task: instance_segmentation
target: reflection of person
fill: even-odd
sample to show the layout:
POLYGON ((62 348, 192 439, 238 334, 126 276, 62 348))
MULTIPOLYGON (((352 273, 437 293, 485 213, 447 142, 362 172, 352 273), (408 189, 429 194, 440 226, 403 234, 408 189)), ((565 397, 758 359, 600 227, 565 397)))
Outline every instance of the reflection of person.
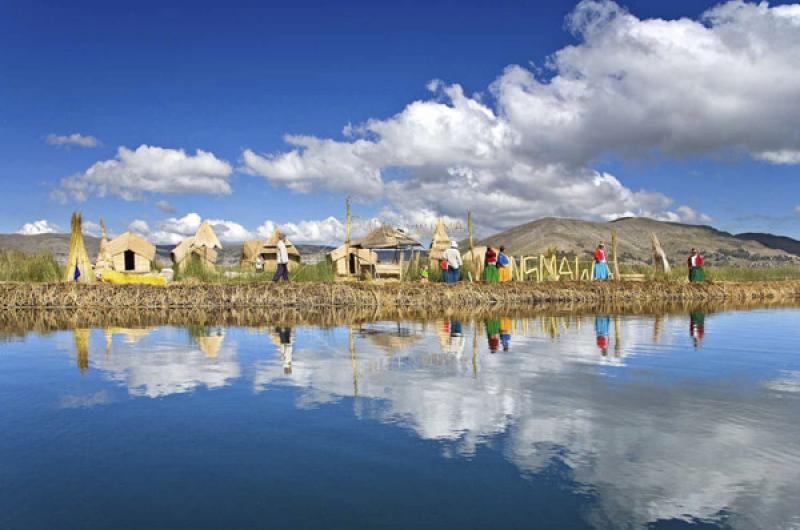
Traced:
POLYGON ((461 255, 459 251, 457 242, 453 239, 449 248, 443 253, 443 261, 446 262, 446 269, 443 269, 443 273, 445 277, 445 281, 448 283, 457 283, 460 279, 460 268, 463 263, 461 255))
POLYGON ((287 282, 289 281, 288 270, 288 251, 285 242, 287 236, 281 232, 277 245, 277 254, 276 258, 277 264, 277 268, 272 280, 274 283, 282 279, 287 282))
POLYGON ((458 358, 462 355, 465 343, 465 341, 462 330, 462 322, 457 320, 452 320, 449 324, 450 331, 449 332, 449 353, 455 354, 458 358))
POLYGON ((503 351, 509 351, 511 336, 511 331, 512 323, 511 319, 506 317, 500 320, 500 339, 502 346, 503 351))
POLYGON ((603 356, 607 356, 609 338, 610 318, 609 316, 597 316, 595 319, 596 341, 597 346, 600 350, 603 356))
POLYGON ((704 325, 705 313, 700 311, 690 312, 690 334, 696 348, 699 348, 704 336, 704 325))
POLYGON ((689 272, 689 282, 704 282, 704 261, 702 257, 695 248, 691 248, 691 254, 687 261, 687 264, 689 272))
POLYGON ((499 253, 497 259, 497 264, 499 279, 500 282, 506 282, 511 280, 511 264, 509 259, 505 252, 505 247, 500 245, 499 249, 499 253))
POLYGON ((488 246, 485 254, 483 276, 483 280, 490 283, 495 283, 499 281, 499 276, 497 266, 497 254, 492 247, 488 246))
POLYGON ((285 375, 290 375, 292 372, 292 361, 293 347, 291 337, 291 327, 277 327, 275 332, 279 335, 280 344, 281 358, 283 365, 283 370, 285 375))
POLYGON ((494 353, 498 351, 500 340, 500 321, 495 319, 491 320, 487 320, 485 323, 487 339, 490 352, 494 353))
POLYGON ((607 257, 604 244, 601 242, 597 247, 594 253, 594 273, 593 280, 607 280, 609 277, 609 271, 607 263, 607 257))

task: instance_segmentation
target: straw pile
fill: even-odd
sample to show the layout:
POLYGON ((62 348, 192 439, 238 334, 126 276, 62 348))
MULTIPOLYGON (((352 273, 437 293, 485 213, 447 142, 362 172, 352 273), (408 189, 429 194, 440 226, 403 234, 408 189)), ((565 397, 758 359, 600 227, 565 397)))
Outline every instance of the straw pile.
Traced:
POLYGON ((71 235, 70 239, 69 252, 64 271, 64 282, 93 283, 95 279, 94 272, 85 247, 81 230, 82 228, 82 220, 81 215, 77 212, 73 212, 71 219, 71 235))
POLYGON ((704 302, 718 300, 736 301, 761 300, 795 300, 800 298, 800 281, 773 282, 681 284, 672 282, 579 282, 479 284, 464 283, 455 285, 400 283, 373 284, 317 283, 311 282, 289 283, 173 284, 166 286, 97 284, 93 285, 37 284, 0 283, 0 308, 40 307, 133 308, 203 308, 258 307, 307 309, 321 307, 410 308, 429 309, 471 308, 501 304, 509 306, 524 306, 572 302, 596 304, 601 303, 679 301, 704 302))

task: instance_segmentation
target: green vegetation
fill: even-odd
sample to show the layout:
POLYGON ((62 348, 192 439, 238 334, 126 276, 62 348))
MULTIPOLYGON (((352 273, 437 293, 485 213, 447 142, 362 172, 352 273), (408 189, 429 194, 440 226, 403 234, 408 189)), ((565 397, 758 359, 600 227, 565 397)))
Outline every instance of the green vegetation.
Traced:
POLYGON ((62 269, 57 263, 51 253, 43 252, 30 255, 11 250, 0 250, 0 281, 29 282, 56 282, 62 280, 62 269))
MULTIPOLYGON (((290 274, 290 279, 293 281, 334 282, 334 274, 332 266, 327 260, 315 264, 303 265, 298 269, 290 274)), ((269 278, 271 279, 273 273, 269 273, 269 278)))
MULTIPOLYGON (((800 267, 794 266, 768 267, 755 267, 749 268, 730 266, 705 266, 705 277, 707 282, 738 282, 761 281, 775 281, 796 280, 800 279, 800 267)), ((681 282, 688 281, 688 272, 686 267, 674 267, 669 274, 654 274, 653 267, 646 265, 620 265, 620 274, 644 274, 650 280, 681 282)))
MULTIPOLYGON (((214 271, 204 269, 200 261, 190 262, 182 273, 176 273, 175 280, 193 283, 248 283, 271 282, 275 270, 265 270, 261 272, 255 272, 251 269, 237 266, 231 267, 217 266, 214 271)), ((290 280, 301 282, 331 282, 335 279, 331 264, 325 261, 315 264, 301 265, 298 269, 290 273, 290 280)))

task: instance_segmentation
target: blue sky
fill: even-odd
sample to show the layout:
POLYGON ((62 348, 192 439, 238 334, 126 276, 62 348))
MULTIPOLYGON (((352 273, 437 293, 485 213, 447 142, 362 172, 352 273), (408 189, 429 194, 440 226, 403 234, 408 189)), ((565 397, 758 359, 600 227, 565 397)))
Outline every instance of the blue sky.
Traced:
POLYGON ((800 184, 795 157, 800 147, 800 118, 790 105, 800 94, 796 71, 800 31, 795 12, 728 11, 695 27, 699 48, 703 28, 719 29, 720 41, 744 57, 748 52, 726 36, 735 32, 759 43, 757 64, 724 62, 724 53, 653 65, 653 71, 635 71, 643 64, 608 36, 622 28, 663 38, 653 19, 664 19, 666 31, 679 30, 675 18, 697 19, 716 3, 695 1, 623 3, 596 2, 578 9, 575 2, 386 2, 175 4, 72 3, 67 7, 38 2, 5 2, 0 10, 0 174, 7 208, 0 210, 0 232, 13 232, 39 219, 67 228, 70 211, 79 208, 90 221, 102 217, 117 234, 138 219, 138 229, 156 239, 176 238, 194 225, 188 213, 227 222, 230 236, 288 222, 295 239, 325 239, 339 234, 331 225, 317 226, 329 216, 342 217, 345 196, 354 195, 356 215, 416 226, 440 214, 455 219, 471 208, 484 234, 544 214, 596 218, 633 213, 711 224, 732 231, 770 231, 800 237, 800 184), (609 98, 612 109, 597 107, 598 95, 555 106, 565 96, 547 83, 577 67, 581 79, 636 78, 609 98), (209 169, 213 185, 195 185, 198 164, 162 176, 158 158, 182 149, 191 160, 198 148, 227 168, 209 169), (443 110, 453 126, 477 131, 419 157, 415 137, 435 144, 442 130, 421 131, 416 127, 431 125, 443 110), (142 145, 160 149, 135 168, 98 169, 90 184, 85 172, 98 162, 115 160, 120 145, 134 152, 142 145), (501 84, 543 94, 540 100, 518 100, 524 109, 514 116, 517 101, 490 89, 501 84), (519 65, 537 78, 536 88, 505 74, 509 65, 519 65), (672 83, 666 72, 677 71, 675 85, 662 99, 651 99, 652 87, 672 83), (98 140, 88 148, 55 138, 75 134, 98 140), (687 87, 698 92, 685 99, 700 110, 674 109, 687 87), (549 119, 557 109, 568 113, 571 125, 560 128, 549 119), (342 128, 378 121, 378 127, 346 136, 342 128), (311 135, 316 143, 286 144, 285 134, 311 135), (579 51, 553 67, 553 56, 570 45, 579 51), (478 103, 493 113, 486 123, 471 114, 478 103), (697 115, 698 137, 677 117, 697 115), (734 81, 719 80, 732 68, 740 68, 734 81), (450 88, 457 83, 462 89, 461 107, 450 88), (593 49, 609 60, 601 69, 593 49), (545 101, 535 117, 522 115, 545 101), (120 175, 132 180, 119 190, 120 175), (414 101, 428 102, 419 108, 406 107, 414 101), (156 187, 137 187, 140 178, 156 187), (61 182, 75 176, 72 189, 61 182), (614 178, 597 181, 595 172, 614 178), (367 141, 365 152, 352 146, 367 141))

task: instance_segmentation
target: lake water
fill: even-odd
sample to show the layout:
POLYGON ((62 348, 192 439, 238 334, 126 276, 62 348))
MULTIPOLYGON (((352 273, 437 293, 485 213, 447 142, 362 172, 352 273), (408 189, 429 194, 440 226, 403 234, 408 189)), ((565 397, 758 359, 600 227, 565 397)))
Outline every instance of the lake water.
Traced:
POLYGON ((769 309, 753 311, 635 316, 629 315, 539 316, 528 319, 495 318, 478 321, 381 322, 325 328, 311 326, 114 328, 0 335, 0 529, 429 528, 690 528, 800 529, 800 309, 769 309))

